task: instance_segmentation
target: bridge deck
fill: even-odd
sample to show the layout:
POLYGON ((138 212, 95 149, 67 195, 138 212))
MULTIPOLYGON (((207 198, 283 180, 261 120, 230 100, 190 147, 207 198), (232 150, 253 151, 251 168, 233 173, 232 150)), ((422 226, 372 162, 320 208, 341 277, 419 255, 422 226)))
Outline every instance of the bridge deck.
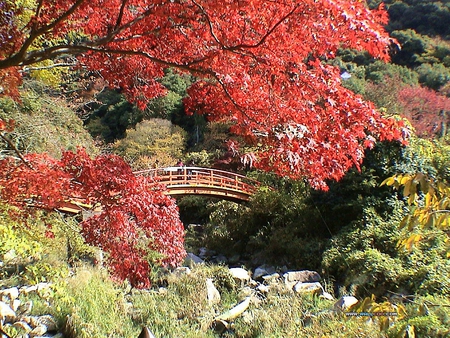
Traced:
MULTIPOLYGON (((225 199, 237 202, 248 201, 252 195, 256 192, 260 184, 257 181, 235 173, 210 168, 192 167, 168 167, 139 171, 134 174, 152 177, 157 182, 166 185, 167 189, 167 194, 175 197, 189 195, 201 195, 225 199)), ((76 214, 82 211, 86 212, 92 207, 84 204, 82 198, 73 198, 69 201, 63 202, 58 210, 68 213, 76 214)))
POLYGON ((255 180, 250 179, 245 176, 234 173, 216 169, 196 167, 168 167, 146 170, 137 172, 134 174, 149 176, 155 178, 158 182, 166 185, 168 190, 168 194, 174 196, 194 194, 198 194, 210 196, 214 196, 237 201, 247 201, 255 193, 259 186, 259 182, 255 180))

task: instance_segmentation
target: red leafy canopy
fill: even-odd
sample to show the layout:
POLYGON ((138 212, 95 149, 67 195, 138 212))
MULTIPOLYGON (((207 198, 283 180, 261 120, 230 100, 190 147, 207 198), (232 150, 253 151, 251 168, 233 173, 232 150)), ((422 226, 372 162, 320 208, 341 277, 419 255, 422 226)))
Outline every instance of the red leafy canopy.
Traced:
POLYGON ((82 149, 76 153, 66 152, 59 162, 44 155, 26 155, 29 165, 22 162, 15 161, 10 158, 0 161, 0 188, 1 198, 11 204, 24 208, 31 205, 50 210, 56 208, 70 196, 83 196, 89 204, 101 205, 103 212, 82 222, 82 233, 87 243, 98 246, 108 254, 108 262, 114 275, 120 279, 129 279, 133 286, 148 287, 150 267, 146 258, 151 251, 161 254, 162 258, 152 262, 167 265, 177 265, 184 257, 185 253, 183 245, 184 230, 178 214, 177 206, 171 198, 165 195, 160 187, 146 178, 134 176, 129 166, 120 157, 109 155, 90 159, 82 149))
POLYGON ((446 126, 450 124, 450 116, 447 116, 450 111, 450 98, 440 94, 430 89, 418 86, 406 87, 400 90, 398 94, 399 101, 403 106, 403 114, 409 119, 416 130, 417 136, 426 137, 433 137, 434 134, 440 136, 447 130, 446 126))
POLYGON ((100 73, 111 86, 120 87, 129 98, 143 106, 151 98, 164 94, 165 89, 154 80, 161 76, 165 67, 173 67, 196 74, 202 79, 192 87, 185 102, 188 112, 208 113, 212 118, 234 122, 234 131, 258 148, 255 154, 256 166, 295 178, 307 176, 315 187, 327 188, 324 181, 329 178, 339 179, 348 168, 362 161, 364 147, 373 145, 375 139, 400 139, 395 122, 382 118, 372 106, 341 86, 338 70, 322 65, 318 60, 332 57, 339 46, 366 50, 376 57, 387 60, 391 41, 380 25, 388 22, 384 9, 369 11, 361 0, 297 0, 274 1, 256 0, 188 0, 184 1, 140 0, 51 0, 40 0, 33 18, 16 38, 22 47, 7 53, 0 61, 0 69, 24 65, 70 53, 78 55, 81 64, 100 73), (65 37, 68 32, 80 32, 83 38, 30 51, 26 48, 39 38, 65 37))

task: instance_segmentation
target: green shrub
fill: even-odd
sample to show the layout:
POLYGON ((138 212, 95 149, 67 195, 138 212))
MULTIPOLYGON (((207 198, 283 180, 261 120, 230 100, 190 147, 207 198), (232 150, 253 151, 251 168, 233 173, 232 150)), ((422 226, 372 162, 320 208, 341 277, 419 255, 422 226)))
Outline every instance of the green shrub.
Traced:
POLYGON ((50 302, 51 305, 50 310, 57 320, 60 326, 64 328, 65 333, 68 337, 87 338, 120 337, 137 337, 139 330, 127 318, 129 305, 126 301, 123 293, 119 286, 112 281, 106 273, 106 271, 93 268, 79 268, 73 277, 58 283, 53 287, 54 294, 50 302))

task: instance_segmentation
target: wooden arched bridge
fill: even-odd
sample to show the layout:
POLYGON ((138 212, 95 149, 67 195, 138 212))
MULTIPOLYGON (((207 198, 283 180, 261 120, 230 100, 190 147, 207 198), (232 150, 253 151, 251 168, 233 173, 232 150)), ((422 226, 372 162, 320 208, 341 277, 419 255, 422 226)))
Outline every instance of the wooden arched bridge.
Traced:
MULTIPOLYGON (((236 202, 244 202, 249 200, 251 196, 255 193, 261 184, 257 181, 235 173, 211 168, 193 167, 166 167, 161 168, 138 171, 134 174, 152 177, 158 183, 166 185, 167 189, 167 194, 176 197, 190 195, 202 195, 212 197, 216 197, 236 202)), ((84 210, 90 209, 91 206, 84 204, 81 199, 75 199, 62 203, 58 210, 63 212, 76 214, 84 210)))
POLYGON ((257 181, 235 173, 211 168, 193 167, 166 167, 135 172, 136 175, 141 175, 153 177, 160 183, 166 185, 168 194, 175 197, 189 195, 202 195, 221 198, 238 202, 243 201, 248 201, 253 194, 255 193, 259 186, 259 182, 257 181))

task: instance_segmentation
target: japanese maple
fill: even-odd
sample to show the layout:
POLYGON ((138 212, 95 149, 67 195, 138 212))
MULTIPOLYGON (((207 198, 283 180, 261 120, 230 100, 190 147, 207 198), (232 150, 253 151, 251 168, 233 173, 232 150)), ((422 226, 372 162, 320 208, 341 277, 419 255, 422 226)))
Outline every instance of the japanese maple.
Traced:
POLYGON ((111 87, 120 88, 133 101, 143 107, 150 99, 165 94, 165 88, 157 81, 167 66, 195 74, 199 80, 190 89, 184 104, 188 113, 197 112, 207 114, 212 119, 233 122, 232 130, 254 147, 254 166, 294 178, 306 177, 314 187, 326 189, 326 179, 340 179, 350 167, 361 164, 365 147, 372 146, 376 140, 396 140, 402 138, 398 123, 381 116, 372 105, 342 86, 338 69, 323 64, 320 60, 333 58, 338 47, 348 47, 367 51, 377 58, 388 60, 388 49, 392 41, 382 27, 387 21, 387 13, 382 7, 371 12, 362 0, 288 0, 278 1, 256 0, 175 0, 171 1, 153 0, 43 0, 20 2, 1 0, 0 5, 4 8, 0 22, 0 75, 4 94, 16 95, 18 82, 30 65, 49 59, 60 64, 68 54, 77 56, 78 66, 98 72, 111 87))
POLYGON ((150 282, 149 276, 151 269, 151 264, 175 266, 181 262, 185 255, 183 244, 184 229, 179 217, 177 207, 173 199, 164 194, 164 189, 149 178, 135 176, 129 166, 120 157, 112 155, 103 155, 91 160, 84 150, 79 150, 75 153, 65 152, 60 160, 53 159, 44 154, 26 154, 23 161, 18 161, 12 158, 6 158, 0 161, 0 195, 2 199, 22 209, 39 208, 50 210, 57 209, 64 202, 75 196, 82 197, 83 201, 94 206, 101 206, 101 212, 81 222, 82 234, 87 243, 97 246, 107 254, 108 264, 114 276, 120 280, 127 279, 136 287, 148 287, 150 282))
POLYGON ((409 119, 416 130, 417 134, 422 137, 445 136, 446 131, 450 121, 450 117, 446 116, 450 110, 450 98, 440 94, 433 90, 424 87, 416 86, 409 86, 400 90, 398 94, 398 100, 403 106, 403 114, 409 119))

